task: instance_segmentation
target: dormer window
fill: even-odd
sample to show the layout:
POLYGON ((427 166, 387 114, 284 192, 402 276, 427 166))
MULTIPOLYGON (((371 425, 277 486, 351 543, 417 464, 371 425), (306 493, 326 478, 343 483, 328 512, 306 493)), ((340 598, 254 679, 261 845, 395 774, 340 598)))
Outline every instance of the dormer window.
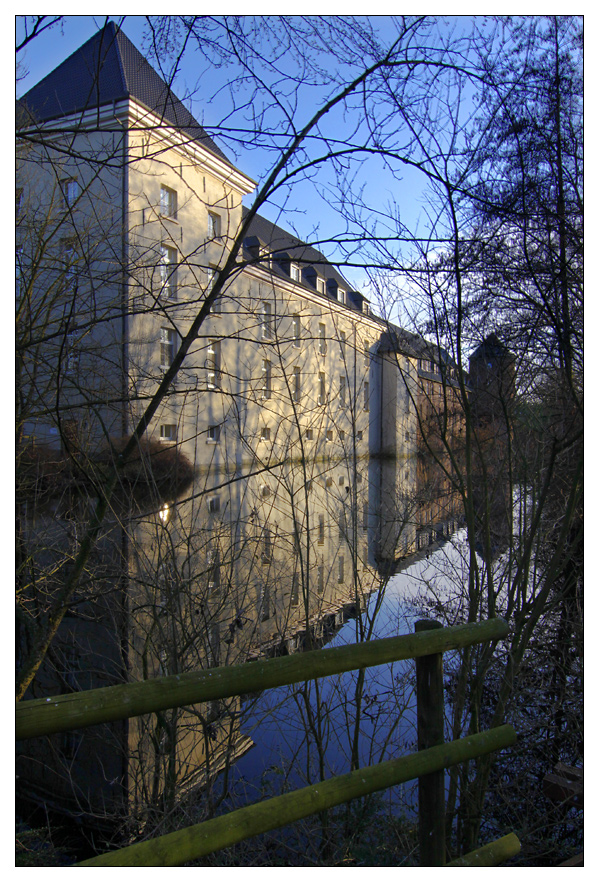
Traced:
POLYGON ((346 304, 346 292, 338 287, 337 296, 337 300, 342 304, 346 304))
POLYGON ((318 277, 316 279, 316 289, 318 293, 324 295, 325 293, 325 280, 318 277))
POLYGON ((290 266, 290 276, 293 281, 297 282, 301 282, 301 274, 300 267, 296 264, 291 263, 290 266))

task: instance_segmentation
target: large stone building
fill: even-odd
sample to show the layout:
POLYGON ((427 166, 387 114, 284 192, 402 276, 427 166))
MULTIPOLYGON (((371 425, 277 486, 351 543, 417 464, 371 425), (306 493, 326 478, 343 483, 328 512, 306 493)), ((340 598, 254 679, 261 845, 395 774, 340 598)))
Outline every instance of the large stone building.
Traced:
MULTIPOLYGON (((26 655, 34 610, 51 602, 78 551, 96 485, 105 483, 121 450, 171 366, 182 341, 190 345, 182 365, 151 418, 137 454, 120 475, 99 541, 31 695, 243 661, 262 652, 285 652, 317 644, 364 605, 398 559, 414 551, 433 515, 419 513, 419 405, 423 374, 421 342, 374 316, 367 301, 318 251, 241 205, 256 185, 227 158, 115 24, 109 24, 23 97, 18 109, 23 144, 18 157, 18 429, 24 485, 20 496, 21 586, 20 647, 26 655), (234 265, 226 267, 235 244, 240 244, 234 265)), ((108 817, 124 810, 144 824, 144 806, 163 804, 203 781, 251 744, 238 731, 237 706, 222 704, 131 721, 84 735, 57 736, 24 750, 20 772, 44 799, 52 792, 81 811, 108 817)), ((456 506, 448 501, 436 520, 454 523, 456 506)))

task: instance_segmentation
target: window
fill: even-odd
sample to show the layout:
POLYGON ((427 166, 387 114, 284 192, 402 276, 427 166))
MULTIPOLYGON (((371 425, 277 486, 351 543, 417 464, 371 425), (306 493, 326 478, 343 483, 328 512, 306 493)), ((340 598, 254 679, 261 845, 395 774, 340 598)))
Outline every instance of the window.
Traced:
POLYGON ((206 363, 207 369, 207 380, 208 388, 215 389, 219 387, 220 383, 220 363, 221 357, 220 340, 210 340, 207 353, 207 359, 206 363))
POLYGON ((262 399, 268 399, 271 397, 271 361, 264 359, 262 362, 262 399))
POLYGON ((309 428, 310 429, 306 429, 305 436, 306 440, 313 440, 313 429, 309 428))
POLYGON ((272 548, 271 531, 267 528, 265 528, 263 536, 263 541, 262 562, 267 563, 271 561, 272 557, 272 548))
POLYGON ((65 373, 69 374, 73 374, 77 372, 79 367, 79 359, 80 353, 77 346, 77 338, 75 334, 69 333, 66 337, 65 353, 66 357, 65 366, 65 373))
POLYGON ((221 220, 220 215, 213 212, 208 212, 208 239, 215 239, 220 238, 221 234, 221 220))
POLYGON ((265 441, 269 441, 270 439, 270 427, 263 426, 261 429, 260 440, 265 441))
POLYGON ((300 267, 296 264, 291 263, 290 268, 290 276, 293 281, 297 282, 301 282, 301 274, 300 267))
POLYGON ((207 588, 218 591, 220 584, 220 557, 218 548, 213 548, 208 550, 207 557, 208 581, 207 588))
POLYGON ((338 289, 338 300, 341 304, 345 304, 346 302, 346 295, 345 291, 339 288, 338 289))
POLYGON ((77 271, 76 266, 77 256, 76 244, 74 239, 63 239, 61 242, 62 255, 64 267, 64 287, 65 293, 72 293, 76 286, 76 277, 77 271))
POLYGON ((299 573, 294 573, 292 578, 291 595, 290 602, 292 606, 299 606, 299 573))
POLYGON ((316 279, 316 289, 320 294, 324 295, 325 293, 325 284, 324 280, 318 277, 316 279))
POLYGON ((301 344, 301 320, 300 315, 296 313, 293 315, 292 324, 292 333, 293 345, 297 348, 299 348, 301 344))
POLYGON ((162 296, 166 299, 175 299, 177 291, 177 267, 178 257, 176 249, 164 244, 161 246, 160 279, 161 290, 162 296))
MULTIPOLYGON (((218 267, 211 264, 207 270, 207 280, 205 292, 207 297, 212 290, 216 281, 218 273, 218 267)), ((214 300, 210 308, 211 314, 221 314, 221 299, 219 295, 216 300, 214 300)))
POLYGON ((340 430, 339 433, 339 439, 341 443, 343 443, 345 438, 345 434, 344 430, 340 430))
POLYGON ((341 511, 339 515, 338 522, 338 535, 340 540, 346 537, 346 521, 345 512, 341 511))
POLYGON ((364 366, 369 368, 370 362, 370 344, 368 340, 364 340, 364 366))
POLYGON ((80 194, 80 189, 79 184, 76 178, 70 178, 62 181, 62 189, 65 205, 68 207, 72 206, 77 200, 80 194))
POLYGON ((342 554, 338 559, 338 583, 341 584, 344 582, 344 557, 342 554))
POLYGON ((331 477, 327 477, 326 482, 326 487, 331 487, 333 484, 333 478, 331 477))
POLYGON ((346 335, 344 331, 340 331, 339 336, 339 344, 340 354, 343 358, 344 354, 344 348, 346 340, 346 335))
POLYGON ((346 379, 345 375, 340 375, 339 382, 339 402, 340 406, 344 407, 346 403, 346 379))
POLYGON ((364 501, 363 505, 362 520, 362 529, 366 531, 368 528, 369 513, 368 510, 368 503, 364 501))
POLYGON ((293 384, 292 388, 293 400, 294 402, 299 403, 301 399, 301 369, 296 365, 293 369, 293 384))
POLYGON ((326 328, 325 324, 321 323, 319 325, 319 353, 322 355, 326 355, 327 350, 326 337, 326 328))
POLYGON ((218 496, 208 497, 207 503, 208 507, 208 511, 211 513, 218 513, 220 510, 220 500, 218 496))
POLYGON ((319 564, 318 569, 318 574, 317 587, 318 593, 322 594, 324 590, 324 566, 319 564))
POLYGON ((365 381, 364 384, 364 410, 369 412, 369 407, 370 389, 369 382, 365 381))
POLYGON ((332 442, 333 440, 333 430, 327 430, 326 433, 326 441, 328 442, 332 442))
POLYGON ((174 329, 162 328, 160 338, 160 366, 163 368, 169 368, 173 361, 175 353, 176 335, 174 329))
POLYGON ((358 441, 362 441, 363 437, 363 433, 361 430, 356 433, 356 440, 358 441))
POLYGON ((271 491, 270 487, 266 484, 262 484, 260 490, 260 496, 263 498, 267 498, 271 495, 271 491))
POLYGON ((207 432, 207 443, 218 443, 220 436, 220 425, 209 425, 207 432))
POLYGON ((262 307, 262 339, 272 339, 273 334, 272 319, 272 304, 269 302, 263 302, 262 307))
POLYGON ((261 607, 261 621, 264 622, 270 618, 270 605, 269 586, 263 586, 261 593, 261 597, 260 601, 261 607))
POLYGON ((325 519, 323 514, 319 514, 318 531, 318 541, 317 539, 319 545, 323 545, 325 538, 325 519))
POLYGON ((160 197, 160 215, 175 219, 177 215, 177 192, 165 186, 161 186, 160 197))
POLYGON ((160 426, 160 440, 163 441, 172 442, 176 441, 177 433, 177 426, 174 424, 164 424, 160 426))
POLYGON ((326 395, 325 376, 324 372, 319 372, 319 379, 318 404, 323 406, 326 402, 326 395))

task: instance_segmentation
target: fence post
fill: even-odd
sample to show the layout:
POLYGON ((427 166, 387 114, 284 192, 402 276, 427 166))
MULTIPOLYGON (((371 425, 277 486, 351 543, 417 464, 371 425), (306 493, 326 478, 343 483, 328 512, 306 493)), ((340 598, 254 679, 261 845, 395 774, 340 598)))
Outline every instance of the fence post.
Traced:
MULTIPOLYGON (((444 743, 444 733, 443 657, 442 652, 416 658, 417 733, 418 737, 418 751, 444 743)), ((445 804, 444 769, 418 778, 420 866, 445 866, 445 804)), ((436 621, 423 619, 415 623, 415 632, 442 628, 442 624, 436 621)))

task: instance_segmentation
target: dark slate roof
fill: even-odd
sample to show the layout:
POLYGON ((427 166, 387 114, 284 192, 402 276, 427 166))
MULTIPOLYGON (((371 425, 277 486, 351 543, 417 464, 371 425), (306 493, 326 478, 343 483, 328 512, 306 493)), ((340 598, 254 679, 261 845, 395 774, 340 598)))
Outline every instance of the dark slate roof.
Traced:
POLYGON ((512 359, 513 355, 500 341, 495 333, 491 333, 475 350, 471 355, 469 359, 502 359, 507 358, 512 359))
POLYGON ((19 102, 30 118, 43 122, 110 104, 121 99, 134 98, 167 122, 177 128, 230 165, 230 161, 139 51, 112 20, 28 92, 19 102))
MULTIPOLYGON (((360 296, 357 292, 353 292, 352 286, 327 259, 323 254, 313 247, 307 244, 292 234, 263 217, 259 215, 255 215, 251 222, 247 236, 248 240, 254 237, 272 253, 282 255, 287 254, 292 261, 300 264, 302 268, 313 266, 319 276, 327 281, 335 282, 343 289, 356 296, 360 296)), ((248 211, 245 207, 243 213, 244 218, 248 211)))

